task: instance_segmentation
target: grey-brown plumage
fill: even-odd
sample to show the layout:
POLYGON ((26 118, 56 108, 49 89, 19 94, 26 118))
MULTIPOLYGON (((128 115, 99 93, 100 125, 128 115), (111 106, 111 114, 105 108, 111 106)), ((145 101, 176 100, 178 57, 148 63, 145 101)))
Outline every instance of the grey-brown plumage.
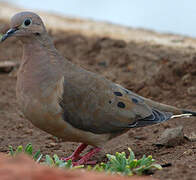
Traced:
POLYGON ((11 20, 11 29, 3 36, 2 41, 11 36, 18 36, 23 44, 23 53, 22 62, 18 74, 17 87, 16 92, 18 101, 23 113, 34 125, 43 130, 58 137, 62 138, 66 141, 72 141, 81 142, 95 146, 101 146, 110 139, 126 131, 130 128, 146 126, 162 122, 167 120, 173 117, 173 115, 185 113, 195 116, 195 112, 186 111, 170 106, 164 105, 142 97, 112 82, 97 74, 88 71, 73 64, 59 54, 55 48, 50 38, 47 33, 43 23, 40 17, 34 13, 30 12, 22 12, 15 15, 11 20))

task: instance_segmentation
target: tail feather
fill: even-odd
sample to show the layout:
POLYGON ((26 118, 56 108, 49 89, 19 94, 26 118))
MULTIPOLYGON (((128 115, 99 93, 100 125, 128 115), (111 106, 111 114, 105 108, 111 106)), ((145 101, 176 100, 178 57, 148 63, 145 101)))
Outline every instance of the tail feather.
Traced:
POLYGON ((163 122, 168 120, 171 119, 173 114, 168 112, 164 112, 157 110, 153 109, 152 112, 153 113, 149 116, 143 119, 140 119, 133 123, 128 126, 131 128, 138 127, 142 127, 155 124, 163 122))
POLYGON ((183 114, 190 114, 192 116, 196 116, 196 112, 188 110, 182 110, 183 114))
POLYGON ((184 114, 174 115, 170 118, 188 118, 192 116, 192 114, 188 113, 184 114))
POLYGON ((186 110, 187 109, 182 109, 172 106, 168 105, 153 101, 153 100, 141 97, 145 102, 147 104, 151 107, 155 109, 158 109, 163 112, 171 112, 176 115, 185 114, 191 114, 191 116, 196 116, 196 111, 186 110))
POLYGON ((152 109, 152 114, 149 116, 143 119, 140 119, 135 122, 131 124, 129 124, 130 129, 131 128, 142 127, 155 124, 163 122, 173 118, 186 118, 192 116, 196 116, 196 112, 195 112, 188 110, 182 110, 182 114, 173 115, 173 113, 161 111, 156 109, 152 109))

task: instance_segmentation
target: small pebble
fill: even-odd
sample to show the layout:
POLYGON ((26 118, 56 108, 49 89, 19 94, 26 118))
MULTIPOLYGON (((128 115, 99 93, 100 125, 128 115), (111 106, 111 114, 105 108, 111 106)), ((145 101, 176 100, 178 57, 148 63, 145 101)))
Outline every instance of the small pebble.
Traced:
POLYGON ((17 129, 23 128, 23 124, 21 123, 19 123, 17 127, 17 129))
POLYGON ((160 146, 173 147, 183 142, 184 140, 184 138, 183 127, 181 126, 174 128, 169 128, 164 131, 155 144, 156 146, 160 146))
POLYGON ((187 90, 188 95, 195 97, 196 97, 196 86, 191 86, 193 87, 189 87, 187 90))
POLYGON ((58 143, 51 142, 50 145, 52 146, 56 146, 57 144, 58 143))
POLYGON ((23 132, 26 134, 28 134, 32 135, 33 134, 33 130, 31 129, 27 129, 23 132))
POLYGON ((52 142, 48 144, 44 147, 50 148, 54 147, 58 144, 56 143, 52 142))
POLYGON ((196 133, 195 132, 191 132, 190 135, 185 135, 185 138, 192 142, 196 142, 196 133))
POLYGON ((169 123, 167 122, 162 124, 161 124, 165 129, 169 129, 171 127, 169 123))
POLYGON ((182 77, 182 81, 184 85, 189 84, 191 81, 191 75, 190 74, 186 74, 182 77))
POLYGON ((148 138, 144 136, 136 136, 133 138, 140 140, 146 140, 148 138))
POLYGON ((152 132, 155 133, 155 134, 159 132, 159 130, 157 129, 152 132))
POLYGON ((0 64, 0 72, 9 73, 14 69, 14 67, 18 66, 19 65, 18 62, 12 61, 1 61, 0 64))
POLYGON ((192 155, 194 153, 192 149, 189 149, 182 154, 186 155, 192 155))

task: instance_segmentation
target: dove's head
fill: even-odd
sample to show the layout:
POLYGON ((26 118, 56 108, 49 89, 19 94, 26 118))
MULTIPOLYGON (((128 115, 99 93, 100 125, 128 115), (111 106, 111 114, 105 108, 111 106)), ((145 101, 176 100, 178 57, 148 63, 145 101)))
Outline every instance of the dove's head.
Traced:
POLYGON ((40 17, 36 14, 32 12, 22 12, 18 13, 11 18, 10 28, 7 32, 2 38, 1 41, 3 41, 12 36, 17 36, 24 39, 25 38, 39 37, 40 36, 46 32, 46 30, 42 21, 40 17))

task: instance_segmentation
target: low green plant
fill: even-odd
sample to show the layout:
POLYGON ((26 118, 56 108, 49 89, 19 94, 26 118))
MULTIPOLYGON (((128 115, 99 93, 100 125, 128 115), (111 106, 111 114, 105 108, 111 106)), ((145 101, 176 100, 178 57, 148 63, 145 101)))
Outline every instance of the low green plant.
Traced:
POLYGON ((18 146, 14 152, 14 150, 12 146, 9 146, 9 154, 13 157, 21 153, 24 153, 32 157, 36 162, 40 162, 40 159, 41 161, 43 155, 41 154, 40 150, 39 150, 34 153, 33 152, 33 148, 31 143, 30 143, 26 145, 24 149, 22 145, 20 145, 18 146))
POLYGON ((108 162, 106 163, 102 163, 95 166, 94 167, 88 166, 88 170, 89 169, 97 171, 103 171, 108 172, 113 174, 114 173, 126 175, 130 175, 129 176, 134 174, 141 175, 148 170, 158 169, 162 169, 161 165, 157 164, 150 154, 147 158, 145 155, 140 159, 139 160, 135 159, 135 156, 133 152, 129 147, 128 149, 130 154, 129 155, 127 159, 126 156, 125 152, 120 153, 118 152, 117 151, 115 155, 107 154, 108 162))
POLYGON ((47 155, 46 155, 45 159, 44 164, 54 167, 67 168, 74 169, 83 168, 84 166, 85 165, 77 166, 73 166, 72 161, 73 160, 69 160, 65 162, 66 161, 61 160, 58 156, 59 155, 54 154, 52 159, 52 157, 51 156, 47 155))
MULTIPOLYGON (((120 152, 116 152, 115 155, 107 154, 108 161, 105 163, 101 162, 101 163, 94 166, 87 166, 87 170, 92 170, 100 172, 105 172, 115 174, 115 173, 130 176, 134 174, 141 175, 145 173, 146 171, 151 170, 158 169, 162 169, 161 165, 157 164, 150 154, 147 158, 145 154, 140 160, 135 159, 135 156, 133 151, 129 148, 128 147, 129 153, 128 159, 125 152, 118 153, 120 152)), ((59 155, 54 154, 53 157, 46 155, 44 161, 43 159, 43 164, 48 165, 52 167, 56 167, 72 169, 84 168, 84 165, 78 166, 74 166, 71 160, 66 161, 66 162, 62 160, 57 156, 59 155)), ((29 145, 28 143, 24 149, 23 146, 18 146, 15 151, 14 151, 12 146, 9 146, 9 153, 11 156, 15 156, 20 153, 22 152, 31 156, 36 162, 40 162, 43 156, 42 155, 40 151, 37 151, 34 155, 33 152, 33 148, 30 142, 29 145)))

